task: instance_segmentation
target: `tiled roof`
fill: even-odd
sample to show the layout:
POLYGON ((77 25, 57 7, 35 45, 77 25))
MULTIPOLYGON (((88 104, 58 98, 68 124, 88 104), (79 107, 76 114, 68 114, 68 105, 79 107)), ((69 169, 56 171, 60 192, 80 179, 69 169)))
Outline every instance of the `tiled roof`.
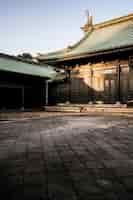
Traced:
POLYGON ((133 45, 133 14, 130 14, 130 15, 115 19, 99 24, 93 26, 93 28, 89 31, 86 34, 77 44, 66 49, 60 51, 42 55, 38 56, 38 58, 43 60, 54 59, 62 59, 66 57, 68 57, 85 54, 87 53, 91 53, 108 50, 117 48, 121 48, 121 47, 133 45))

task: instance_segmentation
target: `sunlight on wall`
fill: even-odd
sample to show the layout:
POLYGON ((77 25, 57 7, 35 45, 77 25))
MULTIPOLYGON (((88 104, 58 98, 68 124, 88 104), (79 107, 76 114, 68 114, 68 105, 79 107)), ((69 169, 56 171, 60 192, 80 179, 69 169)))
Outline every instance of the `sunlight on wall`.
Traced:
POLYGON ((80 77, 82 78, 84 83, 90 88, 94 89, 95 91, 102 92, 104 91, 104 74, 99 71, 98 72, 93 69, 93 75, 92 72, 92 66, 90 65, 82 65, 84 66, 80 66, 79 70, 78 68, 79 76, 80 77))
MULTIPOLYGON (((113 75, 116 75, 117 71, 117 64, 116 62, 112 63, 108 63, 100 62, 102 63, 92 64, 80 65, 76 65, 75 68, 72 69, 72 73, 74 77, 82 79, 85 85, 97 92, 104 92, 106 87, 105 85, 106 83, 106 79, 113 75)), ((124 70, 124 72, 127 72, 127 68, 128 66, 126 63, 124 70)), ((112 77, 114 80, 115 78, 114 76, 114 78, 112 77)))

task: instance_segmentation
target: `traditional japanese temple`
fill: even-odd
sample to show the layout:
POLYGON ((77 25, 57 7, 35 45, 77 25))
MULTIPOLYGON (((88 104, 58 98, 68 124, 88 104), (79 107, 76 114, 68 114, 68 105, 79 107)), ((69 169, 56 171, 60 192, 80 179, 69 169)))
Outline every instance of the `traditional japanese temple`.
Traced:
POLYGON ((37 59, 42 64, 50 64, 61 68, 66 70, 67 74, 67 78, 61 82, 51 83, 49 85, 49 104, 64 103, 66 102, 82 104, 91 103, 95 103, 114 104, 117 102, 125 103, 126 104, 133 101, 133 14, 129 14, 129 15, 107 21, 97 24, 93 24, 92 16, 88 16, 87 22, 82 28, 84 33, 84 37, 78 42, 74 46, 69 46, 62 50, 56 52, 45 54, 38 54, 37 59))
POLYGON ((18 110, 35 109, 39 109, 46 104, 47 104, 48 100, 48 83, 54 81, 52 82, 60 81, 65 78, 65 73, 63 69, 59 69, 46 64, 42 65, 42 66, 37 63, 24 61, 24 60, 17 57, 3 54, 0 54, 0 110, 18 110))

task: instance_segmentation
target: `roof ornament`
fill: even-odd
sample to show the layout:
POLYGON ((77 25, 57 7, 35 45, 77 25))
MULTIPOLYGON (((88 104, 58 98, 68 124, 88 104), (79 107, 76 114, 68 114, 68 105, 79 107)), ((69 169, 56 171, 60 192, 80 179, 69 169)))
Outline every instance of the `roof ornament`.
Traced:
POLYGON ((82 27, 81 28, 84 32, 85 33, 92 29, 93 25, 93 18, 91 14, 90 16, 89 10, 85 10, 85 15, 86 13, 87 20, 86 24, 82 27))

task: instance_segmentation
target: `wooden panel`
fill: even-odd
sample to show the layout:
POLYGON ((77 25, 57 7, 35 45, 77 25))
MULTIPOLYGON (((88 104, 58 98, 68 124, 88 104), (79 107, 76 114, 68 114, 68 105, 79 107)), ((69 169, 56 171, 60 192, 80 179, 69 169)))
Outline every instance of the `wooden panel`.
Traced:
POLYGON ((71 87, 70 101, 73 103, 78 103, 79 101, 80 94, 79 89, 79 83, 80 85, 79 79, 73 78, 71 80, 71 84, 70 89, 71 87))
POLYGON ((69 100, 69 95, 70 97, 69 92, 69 88, 70 90, 69 85, 69 83, 60 83, 56 84, 57 83, 49 85, 49 103, 52 104, 60 103, 64 103, 69 100))
POLYGON ((129 76, 128 89, 128 100, 133 100, 133 72, 130 72, 129 76))
POLYGON ((88 103, 88 87, 85 83, 83 79, 79 78, 72 78, 71 81, 71 94, 70 101, 73 103, 88 103))
POLYGON ((120 87, 121 91, 120 89, 121 101, 124 103, 126 103, 128 98, 128 84, 129 86, 128 82, 129 84, 128 75, 126 74, 121 74, 121 80, 120 87))
POLYGON ((109 76, 111 77, 106 78, 108 77, 105 78, 104 85, 105 89, 104 90, 104 99, 105 103, 115 103, 113 102, 117 101, 117 81, 115 77, 116 76, 109 76))

